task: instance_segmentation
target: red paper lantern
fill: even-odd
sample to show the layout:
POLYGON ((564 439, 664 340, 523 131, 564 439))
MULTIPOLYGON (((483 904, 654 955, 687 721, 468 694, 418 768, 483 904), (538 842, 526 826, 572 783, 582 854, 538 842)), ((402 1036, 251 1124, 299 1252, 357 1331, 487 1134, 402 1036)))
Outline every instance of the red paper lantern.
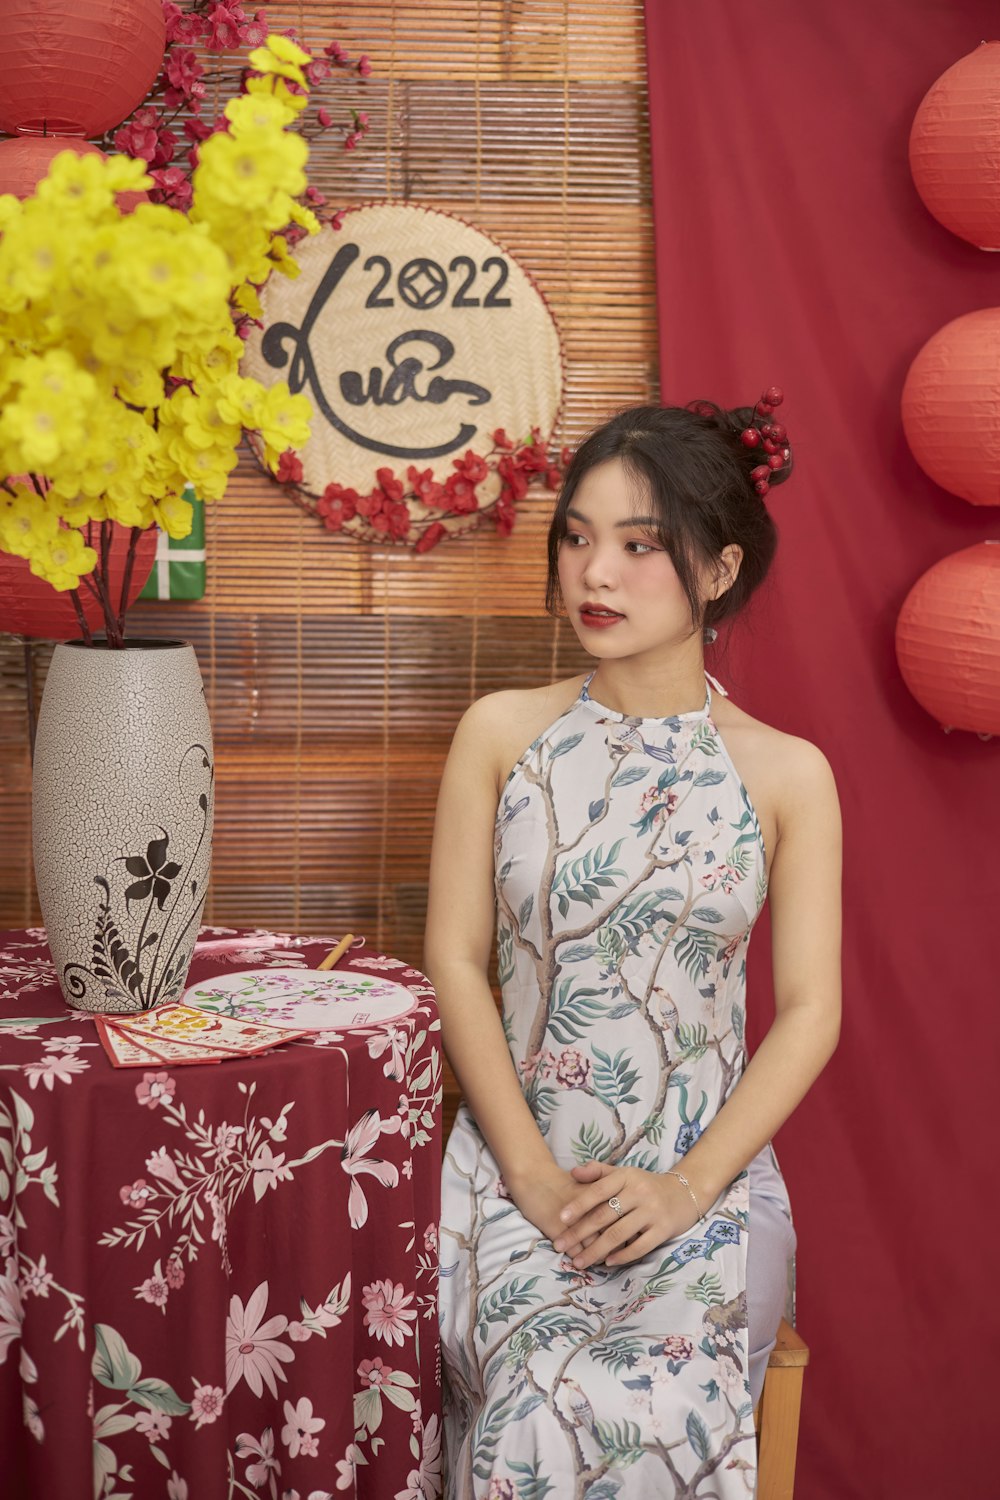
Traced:
POLYGON ((96 136, 121 122, 144 100, 162 65, 165 42, 165 24, 161 0, 3 0, 3 62, 0 71, 0 130, 9 134, 26 131, 96 136))
POLYGON ((984 737, 1000 733, 1000 540, 983 542, 942 559, 918 580, 902 606, 896 628, 896 655, 903 678, 914 697, 943 727, 970 730, 984 737))
POLYGON ((949 230, 981 249, 1000 249, 1000 41, 985 42, 946 71, 930 89, 918 109, 911 131, 909 151, 911 171, 918 193, 931 214, 949 230))
POLYGON ((988 308, 969 313, 948 324, 928 341, 910 366, 902 394, 902 420, 909 446, 922 469, 946 490, 976 505, 1000 505, 1000 308, 988 308))
MULTIPOLYGON (((0 552, 0 632, 60 641, 80 638, 80 628, 69 594, 55 591, 51 586, 31 573, 27 559, 0 552)), ((134 602, 150 575, 155 558, 158 532, 151 526, 139 539, 129 592, 129 604, 134 602)), ((109 568, 112 599, 120 597, 131 529, 114 524, 109 568)), ((98 602, 84 585, 78 590, 88 624, 92 630, 104 633, 104 617, 98 602)))
MULTIPOLYGON (((77 136, 44 136, 23 135, 0 141, 0 193, 10 193, 22 200, 32 195, 38 183, 47 173, 52 160, 62 151, 71 150, 80 155, 105 155, 95 145, 77 136)), ((140 202, 148 201, 148 194, 144 192, 124 192, 116 195, 118 205, 122 213, 128 213, 140 202)))

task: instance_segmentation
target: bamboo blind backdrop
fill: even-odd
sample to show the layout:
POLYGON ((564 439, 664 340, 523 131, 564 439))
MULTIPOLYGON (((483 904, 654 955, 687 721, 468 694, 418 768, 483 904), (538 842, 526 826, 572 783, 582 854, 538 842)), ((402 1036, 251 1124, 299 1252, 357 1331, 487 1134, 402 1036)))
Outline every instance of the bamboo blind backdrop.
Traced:
MULTIPOLYGON (((213 870, 206 921, 321 934, 364 933, 369 945, 421 963, 428 860, 437 786, 454 725, 471 700, 488 691, 571 675, 587 663, 570 629, 544 614, 545 535, 553 497, 531 491, 510 540, 498 539, 491 525, 418 558, 409 550, 363 546, 331 535, 298 510, 245 454, 224 499, 207 509, 208 589, 202 602, 137 605, 130 614, 130 633, 192 640, 205 680, 215 739, 218 778, 213 870)), ((565 351, 565 391, 557 438, 570 444, 615 407, 656 399, 656 334, 642 0, 469 0, 461 4, 295 3, 268 7, 272 28, 297 27, 309 45, 339 39, 353 57, 368 52, 374 69, 367 85, 333 83, 331 111, 339 118, 345 94, 371 117, 371 131, 359 151, 347 154, 334 138, 314 144, 309 176, 334 207, 377 198, 410 199, 456 213, 500 240, 535 278, 555 311, 565 351)), ((32 878, 24 658, 20 640, 0 635, 0 752, 2 756, 0 926, 33 925, 40 921, 32 878)), ((32 647, 39 701, 50 646, 32 647)))

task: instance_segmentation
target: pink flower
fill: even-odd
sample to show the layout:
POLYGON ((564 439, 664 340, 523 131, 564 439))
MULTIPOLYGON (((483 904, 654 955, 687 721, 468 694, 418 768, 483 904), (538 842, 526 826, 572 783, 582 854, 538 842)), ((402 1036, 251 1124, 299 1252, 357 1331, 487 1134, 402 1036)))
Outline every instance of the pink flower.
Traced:
POLYGON ((312 1331, 302 1323, 298 1321, 293 1321, 289 1323, 287 1331, 290 1339, 295 1342, 306 1342, 312 1335, 312 1331))
POLYGON ((225 1398, 221 1388, 208 1385, 195 1384, 191 1404, 190 1416, 195 1422, 196 1430, 215 1421, 221 1414, 225 1398))
POLYGON ((31 1294, 41 1297, 47 1297, 54 1278, 46 1269, 46 1258, 44 1253, 35 1266, 23 1272, 20 1279, 21 1288, 24 1296, 31 1294))
POLYGON ((197 41, 202 35, 204 23, 200 15, 195 12, 185 12, 171 0, 164 0, 163 8, 166 25, 166 41, 168 45, 177 42, 188 43, 197 41))
POLYGON ((412 1158, 407 1158, 404 1162, 401 1170, 404 1178, 408 1179, 412 1179, 413 1169, 413 1163, 412 1158))
POLYGON ((330 57, 334 65, 342 65, 349 60, 347 53, 340 43, 335 40, 332 41, 323 49, 326 55, 330 57))
POLYGON ((363 1457, 361 1451, 356 1444, 352 1443, 347 1447, 344 1459, 337 1461, 336 1465, 338 1472, 336 1487, 339 1491, 354 1487, 357 1462, 363 1457))
POLYGON ((259 1146, 250 1164, 254 1173, 254 1194, 257 1202, 269 1188, 276 1189, 278 1182, 292 1179, 292 1169, 285 1165, 285 1153, 274 1155, 269 1144, 265 1142, 259 1146))
POLYGON ((373 1360, 363 1360, 358 1367, 357 1373, 362 1385, 366 1387, 379 1387, 394 1374, 392 1368, 384 1364, 380 1357, 373 1360))
POLYGON ((159 1072, 144 1072, 142 1082, 136 1086, 136 1097, 139 1104, 154 1108, 162 1102, 169 1102, 173 1097, 176 1090, 176 1081, 165 1071, 159 1072))
POLYGON ((680 798, 677 793, 671 790, 661 789, 654 785, 645 792, 640 800, 639 809, 640 816, 652 811, 658 820, 662 821, 674 811, 680 798))
POLYGON ((238 1145, 240 1136, 243 1132, 243 1126, 232 1126, 224 1123, 216 1129, 213 1141, 218 1162, 225 1162, 238 1145))
POLYGON ((169 1287, 173 1290, 178 1289, 185 1283, 185 1272, 181 1260, 176 1255, 168 1259, 166 1267, 166 1279, 169 1287))
POLYGON ((234 50, 240 43, 240 31, 238 22, 225 5, 220 3, 215 5, 214 9, 207 14, 205 21, 208 27, 207 42, 209 50, 214 51, 234 50))
POLYGON ((400 1129, 401 1122, 398 1114, 382 1122, 378 1110, 369 1110, 348 1133, 342 1153, 342 1166, 351 1178, 349 1198, 349 1217, 352 1228, 361 1228, 368 1220, 368 1203, 364 1192, 357 1180, 358 1174, 368 1173, 384 1186, 395 1187, 398 1182, 398 1171, 394 1165, 381 1159, 370 1157, 366 1154, 378 1139, 380 1133, 394 1133, 400 1129))
POLYGON ((388 1280, 379 1280, 363 1288, 362 1299, 365 1309, 364 1324, 388 1344, 404 1345, 406 1335, 412 1336, 413 1330, 407 1324, 416 1320, 417 1313, 407 1305, 413 1300, 413 1293, 405 1293, 401 1283, 394 1284, 388 1280))
POLYGON ((371 72, 371 66, 370 61, 367 55, 362 55, 357 64, 357 71, 362 78, 367 78, 371 72))
POLYGON ((493 1476, 491 1480, 486 1500, 516 1500, 516 1493, 510 1480, 493 1476))
POLYGON ((566 1088, 587 1088, 591 1080, 591 1063, 578 1048, 567 1047, 562 1053, 556 1065, 555 1076, 557 1083, 566 1088))
POLYGON ((269 26, 265 14, 262 10, 258 10, 252 21, 244 21, 239 30, 240 47, 251 48, 262 45, 267 38, 269 31, 269 26))
POLYGON ((389 1055, 383 1065, 383 1073, 386 1078, 401 1080, 405 1072, 405 1049, 408 1038, 406 1032, 396 1027, 388 1026, 382 1032, 368 1039, 368 1049, 370 1057, 376 1059, 380 1057, 388 1050, 389 1055))
POLYGON ((317 118, 318 122, 322 128, 327 129, 332 125, 332 118, 328 110, 320 107, 317 111, 317 118))
POLYGON ((148 1199, 154 1194, 155 1190, 143 1179, 137 1179, 131 1186, 125 1185, 120 1188, 120 1198, 123 1203, 135 1208, 142 1208, 148 1199))
POLYGON ((662 1350, 663 1356, 667 1359, 686 1361, 692 1358, 694 1350, 693 1341, 688 1337, 677 1333, 666 1337, 663 1341, 662 1350))
POLYGON ((424 1231, 424 1245, 427 1252, 433 1254, 437 1254, 438 1250, 438 1224, 431 1222, 424 1231))
POLYGON ((157 1440, 164 1440, 168 1438, 172 1419, 167 1415, 158 1411, 141 1411, 135 1416, 135 1429, 146 1436, 151 1443, 157 1440))
POLYGON ((50 1054, 40 1061, 23 1065, 22 1070, 29 1078, 30 1088, 35 1089, 41 1080, 51 1093, 56 1079, 69 1083, 73 1075, 81 1073, 89 1068, 90 1064, 73 1053, 50 1054))
POLYGON ((30 1398, 26 1392, 22 1392, 22 1407, 24 1423, 33 1437, 40 1443, 44 1441, 45 1433, 37 1404, 30 1398))
POLYGON ((304 67, 304 72, 310 83, 315 86, 325 81, 330 76, 331 64, 321 59, 315 59, 304 67))
POLYGON ((283 1404, 285 1423, 281 1433, 281 1440, 288 1449, 291 1458, 296 1458, 301 1452, 307 1456, 316 1456, 318 1449, 314 1434, 322 1430, 326 1424, 325 1419, 314 1417, 312 1402, 308 1397, 301 1397, 294 1407, 287 1399, 283 1404))
POLYGON ((20 1290, 11 1276, 3 1274, 0 1278, 0 1364, 6 1360, 7 1345, 20 1338, 24 1314, 23 1304, 20 1290))
POLYGON ((173 1470, 167 1484, 167 1490, 168 1500, 188 1500, 189 1495, 187 1482, 173 1470))
POLYGON ((236 1456, 241 1459, 255 1454, 262 1460, 247 1467, 246 1474, 247 1481, 256 1489, 262 1487, 267 1480, 270 1469, 280 1472, 279 1462, 274 1458, 274 1439, 273 1430, 269 1427, 264 1429, 259 1442, 248 1433, 238 1434, 236 1442, 236 1456))
POLYGON ((169 1288, 167 1283, 162 1277, 154 1275, 143 1282, 141 1286, 133 1289, 136 1295, 142 1300, 163 1310, 167 1302, 169 1294, 169 1288))
POLYGON ((200 100, 205 96, 206 86, 201 80, 205 71, 192 49, 177 47, 167 53, 163 72, 171 87, 165 92, 164 101, 167 107, 172 109, 187 102, 195 109, 199 108, 200 100))
POLYGON ((282 1381, 287 1378, 280 1365, 294 1360, 293 1352, 277 1340, 287 1327, 285 1315, 277 1315, 262 1323, 268 1295, 268 1282, 264 1281, 254 1290, 245 1307, 238 1296, 232 1296, 226 1332, 227 1395, 244 1378, 254 1395, 260 1398, 265 1382, 273 1396, 277 1397, 276 1374, 282 1381))
POLYGON ((165 1147, 160 1147, 147 1158, 145 1163, 147 1171, 178 1189, 182 1188, 181 1180, 175 1163, 165 1147))
POLYGON ((169 207, 185 210, 191 205, 193 192, 189 177, 179 166, 170 168, 153 170, 150 174, 156 186, 154 192, 157 198, 169 207))

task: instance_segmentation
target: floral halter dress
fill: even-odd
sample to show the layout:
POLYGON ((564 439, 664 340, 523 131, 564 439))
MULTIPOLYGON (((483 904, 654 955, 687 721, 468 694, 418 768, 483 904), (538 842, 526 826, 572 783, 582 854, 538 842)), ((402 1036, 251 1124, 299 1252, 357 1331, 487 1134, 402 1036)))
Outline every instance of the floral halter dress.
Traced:
MULTIPOLYGON (((635 718, 609 710, 589 696, 589 677, 576 700, 522 755, 503 788, 495 826, 495 880, 504 1029, 525 1097, 556 1161, 566 1169, 594 1158, 664 1172, 684 1156, 729 1096, 744 1068, 745 961, 749 937, 766 895, 765 849, 755 812, 712 719, 710 688, 703 709, 664 719, 635 718)), ((754 1424, 748 1381, 746 1267, 749 1220, 748 1173, 742 1172, 693 1229, 631 1265, 578 1270, 515 1208, 477 1124, 463 1105, 445 1152, 441 1240, 441 1305, 449 1495, 455 1500, 592 1500, 715 1497, 745 1500, 755 1483, 754 1424)))

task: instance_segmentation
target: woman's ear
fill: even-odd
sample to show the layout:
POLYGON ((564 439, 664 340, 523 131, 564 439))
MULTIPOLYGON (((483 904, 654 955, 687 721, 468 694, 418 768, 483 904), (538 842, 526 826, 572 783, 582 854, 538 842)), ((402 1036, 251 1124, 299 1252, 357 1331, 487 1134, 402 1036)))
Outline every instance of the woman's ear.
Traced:
POLYGON ((729 590, 735 582, 739 572, 743 557, 743 549, 738 544, 727 544, 719 555, 715 562, 712 598, 716 599, 729 590))

